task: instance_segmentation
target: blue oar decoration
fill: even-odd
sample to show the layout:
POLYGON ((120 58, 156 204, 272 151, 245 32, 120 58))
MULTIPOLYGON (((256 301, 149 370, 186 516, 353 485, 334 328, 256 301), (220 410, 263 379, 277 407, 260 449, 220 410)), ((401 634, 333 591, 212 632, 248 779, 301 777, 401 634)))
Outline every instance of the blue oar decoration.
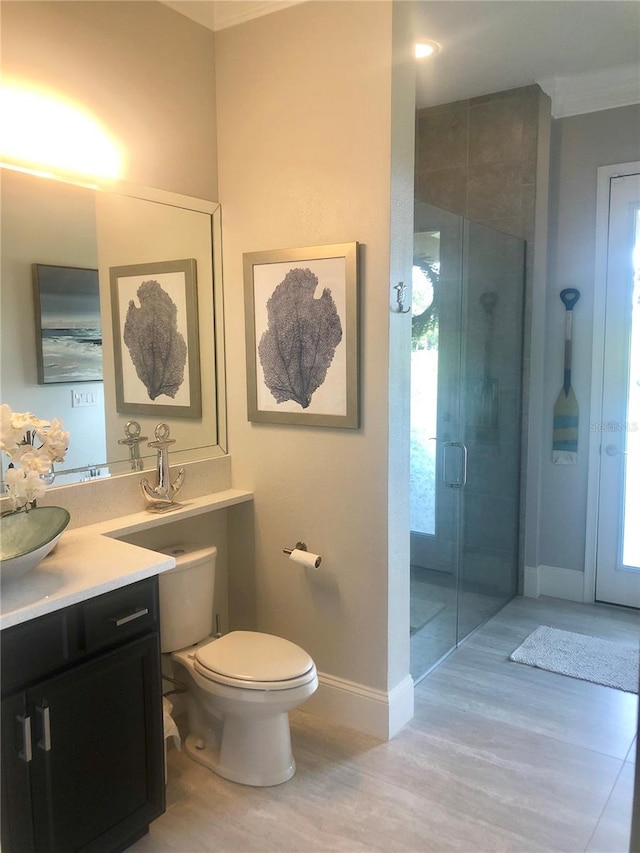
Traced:
POLYGON ((554 464, 575 465, 577 461, 579 406, 571 384, 572 354, 572 318, 573 310, 580 297, 580 292, 574 288, 565 288, 560 293, 560 298, 566 308, 565 321, 564 377, 562 389, 559 394, 554 408, 553 441, 552 460, 554 464))

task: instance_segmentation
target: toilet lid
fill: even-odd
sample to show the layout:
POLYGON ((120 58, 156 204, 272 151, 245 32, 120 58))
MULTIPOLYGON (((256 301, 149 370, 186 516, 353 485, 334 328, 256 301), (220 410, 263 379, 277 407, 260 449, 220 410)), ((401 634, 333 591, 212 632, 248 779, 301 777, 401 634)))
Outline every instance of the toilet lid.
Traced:
POLYGON ((314 669, 313 660, 303 649, 291 642, 276 636, 257 632, 241 631, 234 631, 202 646, 195 654, 195 667, 205 677, 224 680, 231 679, 244 682, 250 687, 252 683, 261 685, 297 679, 314 669))

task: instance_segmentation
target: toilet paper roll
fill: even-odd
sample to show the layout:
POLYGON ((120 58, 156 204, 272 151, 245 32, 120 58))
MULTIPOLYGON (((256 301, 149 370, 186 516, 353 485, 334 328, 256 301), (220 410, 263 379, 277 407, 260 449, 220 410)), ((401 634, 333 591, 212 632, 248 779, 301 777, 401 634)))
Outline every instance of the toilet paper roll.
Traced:
POLYGON ((304 550, 294 549, 290 555, 290 559, 294 562, 307 567, 312 568, 317 570, 320 566, 322 558, 318 555, 304 550))

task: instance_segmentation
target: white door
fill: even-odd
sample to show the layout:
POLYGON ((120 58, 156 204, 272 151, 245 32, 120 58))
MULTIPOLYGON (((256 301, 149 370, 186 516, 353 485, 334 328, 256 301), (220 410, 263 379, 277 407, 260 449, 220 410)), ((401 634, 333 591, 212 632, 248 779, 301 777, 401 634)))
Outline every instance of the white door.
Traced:
POLYGON ((591 424, 591 429, 600 433, 600 471, 596 563, 596 600, 640 608, 640 173, 610 178, 605 315, 605 332, 601 422, 591 424))

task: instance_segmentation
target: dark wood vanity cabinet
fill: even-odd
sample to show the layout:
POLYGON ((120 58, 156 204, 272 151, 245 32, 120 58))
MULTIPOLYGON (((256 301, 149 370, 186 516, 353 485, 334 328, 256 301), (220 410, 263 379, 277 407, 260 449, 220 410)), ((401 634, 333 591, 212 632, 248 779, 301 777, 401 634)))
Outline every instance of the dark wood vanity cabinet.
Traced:
POLYGON ((164 765, 157 578, 151 578, 5 630, 0 637, 2 671, 2 756, 1 821, 3 853, 73 853, 110 853, 123 850, 147 831, 149 823, 164 811, 164 765))

